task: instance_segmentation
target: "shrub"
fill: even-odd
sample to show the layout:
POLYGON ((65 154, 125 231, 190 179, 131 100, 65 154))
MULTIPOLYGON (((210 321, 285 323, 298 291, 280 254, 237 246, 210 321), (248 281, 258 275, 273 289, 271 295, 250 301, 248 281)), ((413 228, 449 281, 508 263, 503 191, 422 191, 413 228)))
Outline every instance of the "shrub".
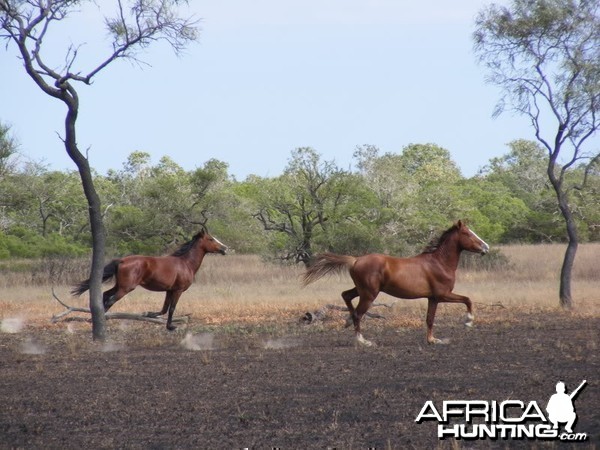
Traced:
POLYGON ((509 270, 512 265, 508 257, 499 249, 492 248, 485 256, 469 252, 463 252, 460 259, 459 267, 464 270, 481 271, 504 270, 509 270))

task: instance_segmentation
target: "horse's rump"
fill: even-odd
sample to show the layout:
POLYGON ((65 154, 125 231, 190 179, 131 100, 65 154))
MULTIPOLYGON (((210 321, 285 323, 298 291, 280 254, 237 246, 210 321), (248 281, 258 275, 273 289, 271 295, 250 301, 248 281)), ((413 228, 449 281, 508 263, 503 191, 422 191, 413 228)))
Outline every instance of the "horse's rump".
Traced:
MULTIPOLYGON (((102 282, 106 282, 115 276, 118 269, 121 259, 114 259, 104 267, 103 271, 102 282)), ((89 289, 90 285, 90 279, 88 278, 77 285, 71 290, 71 294, 75 296, 80 296, 89 289)))

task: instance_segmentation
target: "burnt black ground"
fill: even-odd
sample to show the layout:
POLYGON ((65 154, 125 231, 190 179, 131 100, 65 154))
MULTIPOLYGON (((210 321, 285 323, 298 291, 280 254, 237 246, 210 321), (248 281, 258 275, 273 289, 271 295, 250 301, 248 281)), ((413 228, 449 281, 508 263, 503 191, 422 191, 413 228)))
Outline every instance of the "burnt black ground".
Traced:
POLYGON ((596 448, 600 439, 600 367, 598 355, 600 320, 558 312, 529 314, 517 322, 484 323, 469 331, 452 323, 437 325, 437 335, 451 338, 450 345, 425 345, 423 330, 411 328, 397 330, 388 325, 369 323, 365 328, 366 337, 378 342, 375 348, 355 349, 351 331, 332 327, 313 328, 291 323, 287 329, 268 332, 258 330, 214 331, 214 349, 193 351, 179 345, 187 331, 166 332, 163 328, 147 324, 124 329, 111 325, 111 347, 91 342, 89 330, 68 335, 63 324, 52 328, 28 329, 21 333, 0 335, 0 449, 98 448, 155 449, 218 448, 481 448, 512 447, 561 448, 560 443, 536 441, 438 441, 435 422, 415 423, 415 419, 427 399, 439 404, 444 400, 534 400, 544 408, 558 380, 564 380, 570 390, 586 378, 588 383, 575 402, 579 419, 575 431, 588 432, 587 444, 575 444, 572 448, 596 448), (23 353, 23 349, 44 349, 42 354, 23 353))

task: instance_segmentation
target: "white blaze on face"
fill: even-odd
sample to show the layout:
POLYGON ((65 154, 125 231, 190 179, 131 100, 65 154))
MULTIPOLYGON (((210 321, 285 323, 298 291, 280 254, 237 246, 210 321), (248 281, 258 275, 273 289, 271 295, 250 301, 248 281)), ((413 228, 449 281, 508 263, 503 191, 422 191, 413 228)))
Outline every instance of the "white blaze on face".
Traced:
POLYGON ((489 245, 482 239, 471 229, 469 229, 472 235, 480 241, 482 247, 482 251, 483 253, 487 253, 489 250, 489 245))
POLYGON ((217 237, 212 236, 213 241, 218 245, 220 246, 220 248, 219 252, 223 254, 224 254, 228 251, 228 247, 216 238, 217 237))

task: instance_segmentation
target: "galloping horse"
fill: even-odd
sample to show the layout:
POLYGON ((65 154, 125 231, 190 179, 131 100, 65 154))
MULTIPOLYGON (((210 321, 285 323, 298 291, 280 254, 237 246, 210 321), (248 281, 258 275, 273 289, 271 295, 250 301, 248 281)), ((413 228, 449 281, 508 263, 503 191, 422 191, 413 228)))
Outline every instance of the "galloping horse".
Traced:
POLYGON ((309 284, 332 272, 340 272, 344 269, 348 270, 355 287, 341 293, 347 306, 354 325, 357 342, 369 346, 373 344, 362 337, 360 325, 361 320, 379 293, 383 292, 396 297, 405 299, 428 298, 427 322, 427 340, 430 344, 443 342, 433 336, 433 324, 438 302, 464 303, 467 308, 467 320, 465 325, 472 326, 473 320, 472 303, 469 298, 452 292, 455 282, 455 273, 458 266, 460 253, 464 250, 485 255, 489 250, 489 246, 465 225, 461 220, 454 225, 445 231, 435 243, 431 244, 419 255, 407 258, 399 258, 381 254, 369 254, 357 257, 327 253, 317 255, 313 263, 304 274, 304 285, 309 284), (352 300, 358 296, 359 300, 357 307, 353 307, 352 300))
MULTIPOLYGON (((158 257, 134 255, 114 259, 104 267, 102 282, 106 282, 112 278, 116 278, 115 286, 103 293, 103 301, 105 313, 119 300, 138 286, 153 291, 167 291, 162 311, 146 313, 150 317, 157 317, 168 313, 166 328, 173 331, 176 327, 172 325, 173 314, 181 294, 190 287, 206 253, 226 253, 227 247, 203 229, 188 242, 184 244, 171 255, 158 257)), ((89 278, 76 286, 70 291, 74 295, 79 296, 89 289, 89 278)))

